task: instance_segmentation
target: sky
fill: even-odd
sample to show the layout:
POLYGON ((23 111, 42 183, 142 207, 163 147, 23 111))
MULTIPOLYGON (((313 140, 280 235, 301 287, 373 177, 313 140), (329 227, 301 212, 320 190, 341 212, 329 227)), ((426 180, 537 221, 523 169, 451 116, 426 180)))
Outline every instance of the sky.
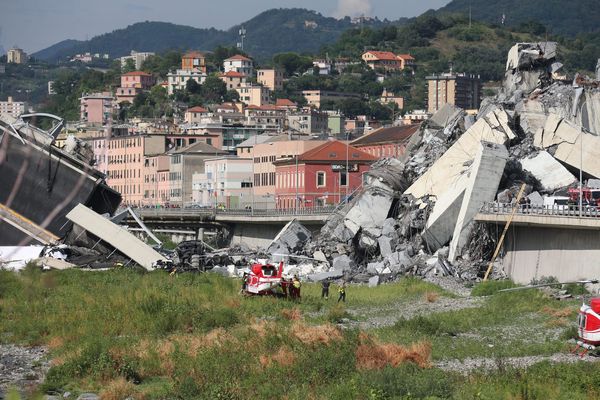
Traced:
POLYGON ((412 17, 418 15, 431 8, 435 9, 447 4, 450 0, 228 0, 224 1, 214 0, 0 0, 0 45, 6 50, 14 46, 18 46, 30 54, 66 39, 86 40, 100 34, 110 32, 140 21, 156 21, 169 22, 201 28, 210 28, 225 29, 250 19, 261 12, 273 8, 305 8, 315 10, 326 16, 338 17, 364 15, 394 20, 403 17, 412 17))

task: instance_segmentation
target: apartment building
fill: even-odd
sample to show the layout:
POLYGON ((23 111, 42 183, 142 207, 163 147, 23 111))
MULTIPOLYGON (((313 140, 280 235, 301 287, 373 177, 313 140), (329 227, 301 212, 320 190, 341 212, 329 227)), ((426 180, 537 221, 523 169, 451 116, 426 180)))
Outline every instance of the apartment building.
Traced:
POLYGON ((301 92, 307 101, 308 105, 317 108, 321 107, 322 102, 327 101, 338 101, 346 99, 354 98, 359 99, 362 97, 360 94, 352 93, 346 93, 330 91, 318 90, 305 90, 301 92))
POLYGON ((243 208, 252 204, 253 159, 249 158, 241 158, 229 155, 225 156, 207 159, 205 163, 204 173, 194 173, 192 179, 192 196, 195 203, 209 206, 217 204, 221 204, 228 208, 243 208))
POLYGON ((113 112, 116 111, 117 103, 111 94, 107 92, 102 93, 84 94, 80 99, 80 120, 92 124, 100 124, 105 125, 111 121, 113 112))
POLYGON ((474 109, 478 109, 481 103, 482 93, 482 86, 481 81, 478 76, 462 73, 454 73, 450 72, 437 75, 427 76, 428 84, 428 113, 435 113, 445 104, 450 104, 467 110, 474 109))
POLYGON ((276 69, 257 69, 257 82, 262 85, 268 88, 272 91, 281 90, 283 89, 283 71, 276 69))
POLYGON ((8 114, 14 116, 12 117, 17 117, 22 114, 28 112, 28 105, 26 102, 22 102, 14 101, 12 97, 9 95, 6 101, 0 101, 0 114, 8 114))
POLYGON ((121 75, 121 86, 116 91, 117 103, 124 101, 132 103, 136 95, 144 91, 151 89, 155 83, 155 79, 152 74, 140 71, 134 71, 121 75))
POLYGON ((223 64, 223 68, 225 73, 232 71, 237 72, 243 74, 247 76, 254 76, 254 71, 253 62, 251 59, 241 55, 236 55, 224 60, 223 64))
POLYGON ((239 99, 247 105, 263 106, 269 104, 270 104, 270 92, 268 88, 263 86, 249 83, 243 83, 240 87, 236 89, 239 95, 239 99))
POLYGON ((18 48, 15 47, 8 50, 7 55, 7 63, 23 64, 27 62, 27 55, 22 49, 18 48))
POLYGON ((288 129, 296 133, 309 134, 325 133, 329 131, 328 120, 328 114, 325 112, 321 112, 317 110, 312 109, 304 111, 291 113, 287 115, 287 121, 288 129))
POLYGON ((140 70, 142 68, 143 62, 151 56, 153 56, 156 54, 153 52, 138 52, 132 49, 129 56, 120 57, 121 68, 125 68, 127 64, 128 60, 132 60, 134 64, 136 70, 140 70))
POLYGON ((219 75, 219 78, 226 84, 227 90, 234 90, 240 88, 246 81, 247 76, 242 73, 234 71, 229 71, 219 75))

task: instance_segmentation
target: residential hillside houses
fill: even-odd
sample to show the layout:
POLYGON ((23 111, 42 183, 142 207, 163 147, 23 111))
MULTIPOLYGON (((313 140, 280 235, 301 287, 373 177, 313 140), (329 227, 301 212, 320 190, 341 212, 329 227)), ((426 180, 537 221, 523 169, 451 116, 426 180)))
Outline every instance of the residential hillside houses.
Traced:
POLYGON ((132 103, 136 95, 143 92, 151 89, 155 84, 155 79, 153 75, 142 71, 134 71, 121 75, 121 86, 116 91, 116 97, 118 104, 124 101, 132 103))
POLYGON ((420 128, 420 124, 414 124, 412 125, 404 125, 387 127, 383 127, 370 132, 352 141, 350 144, 354 147, 369 154, 378 158, 393 157, 400 157, 405 153, 407 144, 410 139, 420 128))
POLYGON ((235 90, 239 88, 246 83, 247 76, 245 74, 234 71, 230 71, 225 73, 219 74, 219 77, 226 85, 227 90, 235 90))
POLYGON ((27 102, 14 101, 12 97, 9 95, 6 101, 0 101, 0 114, 8 114, 14 116, 12 117, 17 117, 22 114, 29 112, 29 107, 27 102))
POLYGON ((257 82, 261 85, 268 88, 269 90, 274 91, 283 90, 283 71, 276 69, 273 68, 269 69, 257 69, 257 82))
POLYGON ((123 70, 127 65, 128 61, 131 60, 136 70, 141 70, 143 62, 151 56, 153 56, 156 54, 153 52, 139 52, 132 50, 129 56, 120 57, 120 63, 123 70))
POLYGON ((409 68, 413 68, 415 64, 415 60, 410 54, 403 54, 397 55, 388 51, 376 51, 372 50, 370 51, 366 51, 361 57, 364 62, 372 69, 380 69, 386 71, 400 71, 409 68))
POLYGON ((249 58, 239 54, 226 59, 225 59, 223 63, 224 72, 226 73, 232 71, 237 72, 243 74, 247 76, 254 76, 254 70, 253 61, 249 58))
POLYGON ((21 49, 16 47, 12 47, 14 48, 9 49, 7 53, 7 63, 22 64, 26 63, 28 58, 27 54, 21 49))
POLYGON ((478 109, 481 103, 482 95, 482 84, 480 78, 471 74, 450 72, 435 75, 427 76, 428 86, 428 113, 434 113, 440 109, 444 104, 450 104, 468 110, 478 109))

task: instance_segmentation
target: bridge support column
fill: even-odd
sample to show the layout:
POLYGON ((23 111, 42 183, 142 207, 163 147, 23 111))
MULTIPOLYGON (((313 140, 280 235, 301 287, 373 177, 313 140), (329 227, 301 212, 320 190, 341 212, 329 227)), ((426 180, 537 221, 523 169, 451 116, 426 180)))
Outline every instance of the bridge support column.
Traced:
POLYGON ((197 240, 204 241, 204 228, 200 228, 198 229, 197 240))

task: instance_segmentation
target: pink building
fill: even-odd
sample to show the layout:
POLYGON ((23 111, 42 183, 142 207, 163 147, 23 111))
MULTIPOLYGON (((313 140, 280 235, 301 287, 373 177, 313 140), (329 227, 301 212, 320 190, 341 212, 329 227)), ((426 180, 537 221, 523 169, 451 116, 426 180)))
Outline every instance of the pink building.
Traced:
POLYGON ((107 92, 102 93, 88 94, 83 95, 80 99, 80 120, 92 124, 106 124, 112 120, 112 114, 115 109, 116 104, 111 94, 107 92))
POLYGON ((166 154, 152 155, 146 157, 144 163, 144 178, 143 201, 144 204, 155 206, 165 206, 170 200, 170 185, 169 178, 170 156, 166 154))
POLYGON ((135 96, 142 91, 149 90, 155 83, 154 77, 148 73, 140 71, 134 71, 121 75, 121 87, 117 88, 116 95, 118 102, 126 101, 132 103, 135 96))

